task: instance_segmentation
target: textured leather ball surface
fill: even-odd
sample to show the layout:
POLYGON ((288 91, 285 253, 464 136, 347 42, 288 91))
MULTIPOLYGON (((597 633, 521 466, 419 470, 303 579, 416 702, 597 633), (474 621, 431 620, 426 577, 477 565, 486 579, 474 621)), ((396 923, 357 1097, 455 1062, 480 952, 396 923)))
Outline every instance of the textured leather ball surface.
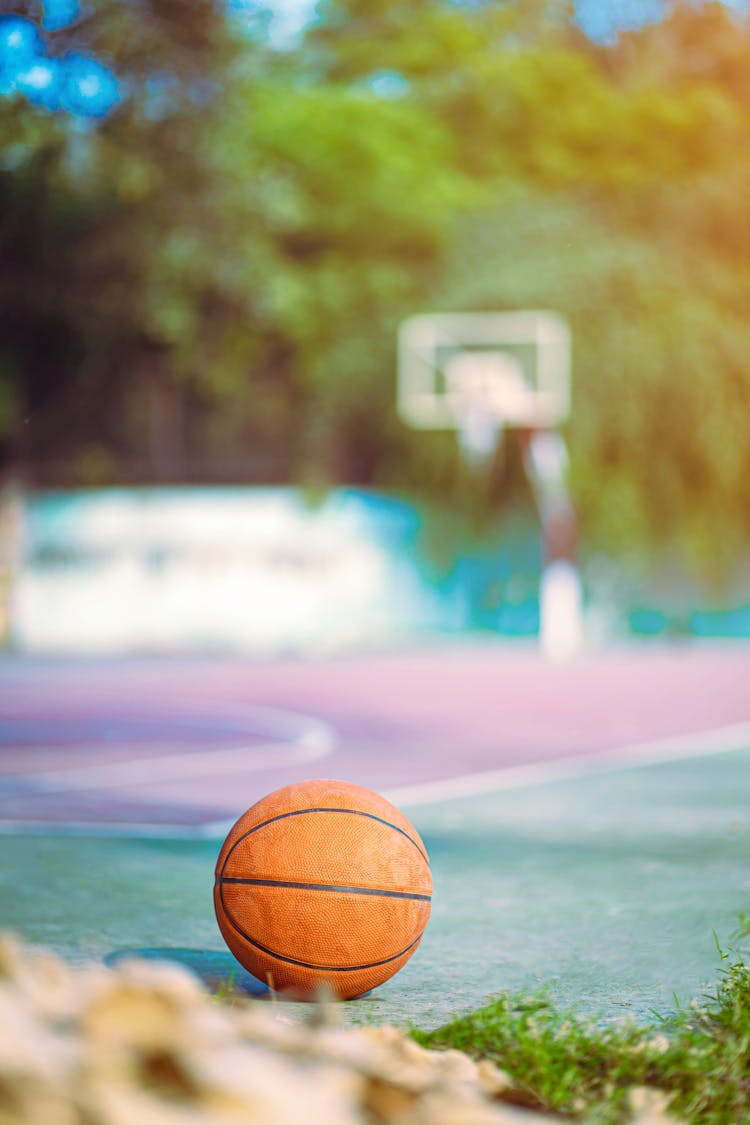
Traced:
POLYGON ((224 939, 235 957, 249 972, 278 991, 309 997, 324 986, 341 999, 353 998, 385 982, 405 964, 417 948, 430 914, 432 880, 425 846, 411 823, 386 799, 363 787, 335 780, 310 780, 282 788, 261 799, 238 819, 222 845, 216 865, 214 895, 216 917, 224 939))

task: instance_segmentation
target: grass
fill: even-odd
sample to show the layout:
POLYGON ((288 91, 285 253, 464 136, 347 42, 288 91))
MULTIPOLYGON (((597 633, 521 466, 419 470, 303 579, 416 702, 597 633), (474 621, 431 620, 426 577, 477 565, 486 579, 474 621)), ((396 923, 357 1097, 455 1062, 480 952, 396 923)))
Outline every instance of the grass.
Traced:
MULTIPOLYGON (((529 996, 499 996, 480 1009, 433 1031, 411 1030, 416 1042, 433 1049, 457 1048, 476 1058, 489 1058, 512 1077, 530 1106, 596 1125, 616 1125, 629 1119, 631 1091, 644 1086, 660 1089, 670 1098, 670 1112, 680 1119, 700 1125, 739 1125, 750 1121, 750 965, 740 949, 724 951, 716 940, 722 965, 716 987, 702 998, 664 1018, 655 1014, 653 1023, 645 1026, 630 1022, 609 1026, 579 1019, 574 1013, 558 1011, 544 992, 529 996)), ((742 915, 739 928, 732 940, 743 941, 750 936, 750 918, 742 915)))
POLYGON ((230 1000, 233 997, 236 975, 235 971, 231 971, 227 977, 220 980, 215 991, 215 997, 219 1002, 224 1003, 230 1000))

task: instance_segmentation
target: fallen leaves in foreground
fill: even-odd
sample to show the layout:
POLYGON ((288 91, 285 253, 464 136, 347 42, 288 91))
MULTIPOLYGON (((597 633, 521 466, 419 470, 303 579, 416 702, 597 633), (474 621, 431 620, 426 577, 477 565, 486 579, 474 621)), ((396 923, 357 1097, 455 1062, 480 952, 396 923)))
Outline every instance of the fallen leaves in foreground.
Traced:
MULTIPOLYGON (((523 1095, 503 1072, 488 1061, 477 1063, 458 1050, 432 1051, 420 1046, 394 1027, 348 1029, 337 1025, 335 1007, 331 1019, 302 1020, 283 1015, 280 1006, 257 1002, 222 1004, 181 966, 130 960, 110 969, 98 964, 72 967, 50 952, 30 949, 10 936, 0 938, 0 1125, 240 1125, 296 1125, 307 1120, 329 1125, 533 1125, 560 1120, 523 1109, 523 1095)), ((637 1125, 655 1125, 666 1120, 658 1096, 646 1091, 638 1102, 637 1125)))

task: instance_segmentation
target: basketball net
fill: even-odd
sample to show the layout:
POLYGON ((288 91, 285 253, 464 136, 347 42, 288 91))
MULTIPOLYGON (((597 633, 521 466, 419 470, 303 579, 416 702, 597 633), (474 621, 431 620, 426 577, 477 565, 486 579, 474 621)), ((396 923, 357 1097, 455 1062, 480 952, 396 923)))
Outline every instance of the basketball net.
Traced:
POLYGON ((487 469, 501 446, 505 427, 504 420, 480 402, 464 400, 456 412, 458 423, 457 431, 460 451, 463 458, 470 467, 477 471, 487 469))
POLYGON ((499 448, 506 425, 525 424, 533 408, 533 393, 518 362, 511 356, 495 351, 480 353, 465 352, 453 357, 446 366, 446 381, 452 400, 457 424, 460 448, 466 461, 475 468, 487 467, 499 448))

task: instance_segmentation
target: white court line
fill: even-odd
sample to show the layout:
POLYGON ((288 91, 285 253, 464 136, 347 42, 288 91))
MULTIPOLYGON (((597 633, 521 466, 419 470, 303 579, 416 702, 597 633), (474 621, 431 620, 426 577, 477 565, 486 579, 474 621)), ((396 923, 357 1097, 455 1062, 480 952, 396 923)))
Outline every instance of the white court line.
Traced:
MULTIPOLYGON (((750 747, 750 723, 740 723, 664 738, 633 743, 603 751, 596 751, 556 761, 507 768, 383 791, 383 795, 399 807, 408 807, 530 787, 617 771, 677 762, 742 750, 750 747)), ((64 823, 25 819, 0 821, 0 835, 26 834, 99 836, 130 838, 223 839, 233 824, 233 819, 188 826, 166 824, 69 822, 64 823)))
POLYGON ((397 788, 382 793, 386 798, 399 807, 409 807, 541 785, 557 781, 572 780, 594 775, 716 755, 750 748, 750 722, 730 725, 664 738, 633 743, 603 751, 588 752, 558 760, 512 767, 397 788))
POLYGON ((329 756, 338 747, 338 740, 332 728, 319 720, 293 712, 254 706, 248 708, 247 720, 276 734, 274 741, 236 746, 216 751, 207 746, 185 753, 40 772, 8 775, 0 783, 0 793, 11 791, 14 796, 82 792, 114 788, 127 788, 162 782, 221 775, 238 771, 251 772, 276 766, 285 766, 313 761, 329 756))
POLYGON ((25 818, 16 820, 0 820, 0 836, 89 837, 95 838, 144 840, 149 839, 184 840, 223 840, 234 823, 234 819, 195 825, 187 825, 140 822, 54 821, 25 818))

